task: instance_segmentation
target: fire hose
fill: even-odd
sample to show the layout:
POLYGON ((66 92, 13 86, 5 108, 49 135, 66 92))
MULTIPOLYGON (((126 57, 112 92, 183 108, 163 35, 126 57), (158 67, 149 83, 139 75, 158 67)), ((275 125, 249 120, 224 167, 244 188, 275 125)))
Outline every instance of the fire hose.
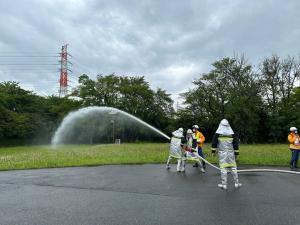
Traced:
MULTIPOLYGON (((295 174, 300 175, 300 172, 296 171, 283 170, 275 169, 263 169, 256 168, 252 169, 247 169, 237 170, 238 173, 255 172, 276 172, 280 173, 295 174)), ((199 158, 210 166, 214 168, 215 169, 220 171, 220 168, 214 165, 199 155, 199 158)), ((192 149, 195 150, 196 152, 196 149, 192 149)))

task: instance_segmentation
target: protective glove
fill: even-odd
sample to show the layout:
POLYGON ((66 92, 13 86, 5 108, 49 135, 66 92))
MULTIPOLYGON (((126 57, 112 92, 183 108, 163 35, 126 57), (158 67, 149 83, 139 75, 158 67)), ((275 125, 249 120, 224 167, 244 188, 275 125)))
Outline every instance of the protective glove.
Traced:
POLYGON ((195 149, 191 149, 191 152, 197 152, 197 150, 195 149))

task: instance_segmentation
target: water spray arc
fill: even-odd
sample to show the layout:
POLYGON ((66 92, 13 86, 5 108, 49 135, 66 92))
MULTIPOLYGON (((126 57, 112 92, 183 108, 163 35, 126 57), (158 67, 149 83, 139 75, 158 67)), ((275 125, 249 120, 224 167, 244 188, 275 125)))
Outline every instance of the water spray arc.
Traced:
MULTIPOLYGON (((76 111, 70 113, 65 117, 53 136, 51 143, 53 145, 57 145, 64 144, 64 138, 70 131, 70 127, 74 126, 80 119, 84 119, 92 115, 97 115, 97 117, 105 116, 103 115, 108 115, 112 116, 117 114, 131 121, 148 128, 157 134, 169 140, 170 140, 170 137, 169 137, 165 134, 156 128, 152 126, 140 119, 130 114, 118 109, 111 107, 104 107, 92 106, 90 107, 82 108, 76 111)), ((113 133, 115 133, 115 120, 113 120, 113 129, 113 133)), ((112 120, 109 120, 107 122, 111 124, 112 120)))

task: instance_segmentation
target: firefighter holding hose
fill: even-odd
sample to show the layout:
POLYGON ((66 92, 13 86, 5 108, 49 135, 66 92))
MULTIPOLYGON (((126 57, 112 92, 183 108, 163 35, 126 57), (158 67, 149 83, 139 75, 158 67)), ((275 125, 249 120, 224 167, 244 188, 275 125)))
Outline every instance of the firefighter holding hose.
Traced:
POLYGON ((234 180, 234 184, 235 188, 239 188, 243 185, 239 182, 235 157, 239 153, 238 149, 238 141, 229 123, 225 118, 220 123, 218 128, 213 138, 212 143, 212 153, 214 154, 218 151, 219 164, 221 172, 221 182, 218 187, 225 190, 227 189, 227 172, 231 172, 234 180))

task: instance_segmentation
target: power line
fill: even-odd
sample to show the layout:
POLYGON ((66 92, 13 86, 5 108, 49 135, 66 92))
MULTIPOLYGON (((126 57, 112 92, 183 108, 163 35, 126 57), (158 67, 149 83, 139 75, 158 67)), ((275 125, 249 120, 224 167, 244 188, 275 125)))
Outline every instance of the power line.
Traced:
POLYGON ((51 71, 55 72, 59 72, 59 70, 58 69, 50 68, 46 69, 32 68, 18 68, 20 69, 16 69, 6 70, 8 69, 2 70, 0 68, 0 72, 47 72, 51 71))
POLYGON ((79 82, 75 81, 68 79, 68 82, 69 80, 72 84, 73 83, 77 85, 78 83, 79 82))
POLYGON ((42 51, 28 50, 20 49, 17 51, 18 50, 6 51, 0 51, 1 54, 37 54, 44 55, 55 54, 59 54, 59 52, 57 52, 57 48, 47 48, 48 50, 52 50, 50 51, 42 51))
POLYGON ((1 58, 14 58, 12 57, 19 58, 26 58, 24 57, 28 58, 26 57, 30 58, 28 57, 37 58, 35 57, 42 58, 58 58, 61 56, 59 55, 0 55, 1 58))
POLYGON ((23 71, 27 73, 30 72, 34 73, 41 72, 58 72, 60 71, 55 68, 55 67, 47 69, 42 69, 38 67, 33 68, 27 69, 28 68, 29 68, 29 66, 23 67, 18 67, 21 69, 16 69, 12 70, 6 69, 1 70, 1 65, 0 67, 0 73, 3 72, 3 73, 16 72, 23 72, 23 71))
POLYGON ((85 66, 86 65, 81 64, 77 58, 78 57, 74 57, 73 55, 72 59, 75 61, 74 66, 74 67, 78 66, 81 67, 82 71, 87 71, 85 72, 90 73, 91 72, 89 67, 85 66))
POLYGON ((70 76, 76 79, 80 78, 78 77, 80 76, 77 76, 71 73, 70 75, 69 73, 70 76))
MULTIPOLYGON (((2 67, 3 68, 6 66, 19 66, 14 68, 20 68, 20 66, 33 66, 33 69, 36 66, 43 66, 44 68, 51 67, 55 65, 56 66, 60 64, 52 61, 19 61, 1 61, 0 59, 0 64, 2 67)), ((12 69, 15 67, 9 67, 8 68, 12 69)), ((24 67, 27 68, 29 67, 24 67)), ((59 68, 58 66, 57 68, 59 68)))
MULTIPOLYGON (((78 76, 73 75, 71 70, 67 67, 72 67, 73 64, 69 61, 69 57, 73 56, 67 52, 67 45, 64 45, 60 53, 56 52, 26 51, 14 51, 0 52, 0 74, 23 74, 24 79, 28 74, 51 74, 56 72, 60 72, 60 79, 56 81, 51 79, 47 81, 43 81, 40 76, 37 80, 29 81, 25 81, 17 80, 21 85, 29 87, 36 89, 48 89, 53 91, 53 83, 61 85, 59 89, 60 97, 68 93, 67 87, 76 88, 73 86, 68 84, 68 80, 69 81, 76 86, 78 85, 78 76), (70 76, 71 79, 67 79, 69 74, 70 76), (54 58, 55 62, 52 61, 54 58), (60 65, 60 68, 57 67, 60 65)), ((81 64, 82 69, 84 67, 80 62, 76 63, 76 68, 81 64)))
POLYGON ((1 76, 1 74, 6 75, 23 75, 24 78, 33 76, 34 75, 38 76, 39 75, 50 75, 52 76, 57 75, 57 72, 41 72, 29 73, 15 72, 13 73, 0 73, 1 76))
POLYGON ((0 63, 0 66, 47 66, 45 65, 52 66, 56 66, 60 65, 60 64, 40 63, 32 63, 28 64, 22 63, 24 64, 20 63, 10 63, 8 64, 0 63))

